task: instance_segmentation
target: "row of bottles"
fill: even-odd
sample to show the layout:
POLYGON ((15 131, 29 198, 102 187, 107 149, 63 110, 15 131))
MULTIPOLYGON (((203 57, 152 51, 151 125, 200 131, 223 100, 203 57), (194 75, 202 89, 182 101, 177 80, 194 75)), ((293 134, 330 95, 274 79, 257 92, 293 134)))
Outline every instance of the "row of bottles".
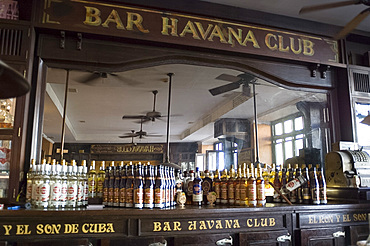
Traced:
MULTIPOLYGON (((293 169, 289 164, 287 169, 283 167, 280 171, 277 166, 273 172, 274 176, 273 183, 276 188, 281 189, 282 194, 286 195, 292 203, 313 204, 327 204, 326 183, 324 175, 323 169, 318 163, 316 166, 303 164, 300 168, 297 163, 293 169)), ((273 202, 287 202, 281 198, 279 194, 275 191, 273 202)))
POLYGON ((64 159, 61 164, 58 164, 55 159, 49 165, 44 158, 41 164, 36 164, 33 159, 27 177, 27 183, 26 202, 31 203, 32 207, 45 209, 48 208, 54 209, 69 208, 74 208, 87 206, 88 202, 88 185, 86 161, 82 161, 81 165, 77 166, 76 160, 72 160, 68 166, 64 159))
POLYGON ((135 165, 131 162, 126 165, 121 161, 120 163, 112 161, 110 166, 106 167, 104 174, 104 178, 100 179, 95 170, 95 161, 92 161, 88 175, 89 191, 89 198, 101 197, 103 205, 111 207, 142 208, 163 208, 175 206, 176 185, 174 169, 167 166, 157 165, 159 166, 154 166, 149 163, 142 165, 140 162, 135 165), (102 191, 100 195, 100 184, 102 187, 102 191))

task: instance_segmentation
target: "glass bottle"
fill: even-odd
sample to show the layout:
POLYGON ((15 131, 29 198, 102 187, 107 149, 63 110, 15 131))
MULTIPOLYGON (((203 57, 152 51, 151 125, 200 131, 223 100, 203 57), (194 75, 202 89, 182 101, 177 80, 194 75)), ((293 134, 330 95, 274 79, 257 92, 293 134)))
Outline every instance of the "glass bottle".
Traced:
POLYGON ((36 161, 37 160, 33 159, 32 158, 29 170, 27 173, 27 178, 26 195, 26 202, 31 203, 32 197, 32 187, 33 179, 35 175, 36 161))
POLYGON ((84 198, 83 199, 84 193, 84 182, 83 169, 85 165, 86 167, 86 160, 84 160, 83 159, 82 164, 83 165, 77 166, 77 188, 78 186, 77 191, 76 207, 81 207, 83 206, 84 198))
POLYGON ((257 205, 258 207, 262 207, 266 205, 265 187, 265 182, 263 178, 262 169, 260 164, 258 164, 257 167, 257 178, 256 182, 257 196, 257 205))
MULTIPOLYGON (((284 187, 287 183, 287 170, 286 168, 282 168, 281 184, 281 187, 284 187)), ((281 199, 281 202, 286 203, 287 201, 285 199, 281 199)))
POLYGON ((105 161, 103 161, 102 160, 101 165, 97 174, 97 197, 99 198, 103 198, 103 189, 105 177, 106 176, 105 171, 105 161))
POLYGON ((115 180, 116 168, 114 160, 113 162, 112 160, 111 165, 109 171, 109 177, 108 175, 109 180, 108 185, 108 200, 107 205, 109 206, 113 206, 114 194, 114 188, 115 180))
POLYGON ((83 205, 85 208, 88 204, 88 196, 89 192, 88 181, 88 174, 87 176, 88 171, 86 163, 85 164, 84 166, 83 164, 83 176, 84 190, 83 201, 83 205))
POLYGON ((209 203, 207 197, 207 196, 212 189, 212 180, 210 176, 209 170, 205 170, 204 173, 205 176, 203 180, 202 178, 202 185, 203 199, 203 203, 206 205, 210 204, 209 203))
POLYGON ((132 162, 130 162, 130 164, 127 170, 126 191, 126 200, 125 207, 130 208, 132 208, 134 205, 133 196, 134 180, 135 182, 134 175, 134 168, 132 164, 132 162))
POLYGON ((235 170, 232 166, 229 173, 230 177, 228 181, 228 204, 231 205, 235 205, 235 183, 236 179, 235 174, 235 170))
POLYGON ((45 162, 42 166, 41 181, 39 187, 40 187, 39 190, 40 196, 39 207, 42 208, 46 209, 47 208, 49 204, 50 192, 50 165, 48 164, 46 164, 46 159, 45 162))
POLYGON ((126 201, 126 188, 127 174, 127 169, 128 165, 124 165, 122 169, 121 168, 120 181, 120 198, 119 206, 121 207, 125 207, 126 201))
POLYGON ((254 171, 253 164, 251 164, 250 172, 250 176, 247 182, 248 184, 248 206, 251 207, 256 207, 257 203, 257 199, 256 184, 256 180, 254 176, 254 171))
MULTIPOLYGON (((297 190, 295 189, 296 190, 292 190, 289 194, 289 200, 293 203, 297 203, 297 190)), ((295 173, 296 175, 296 171, 292 168, 290 168, 289 172, 288 183, 296 178, 295 173)))
POLYGON ((302 174, 305 178, 306 178, 307 182, 304 182, 306 183, 302 185, 302 199, 304 204, 310 204, 311 200, 310 184, 311 182, 309 175, 309 172, 307 167, 304 163, 302 166, 303 171, 302 174))
POLYGON ((186 203, 187 205, 191 205, 192 203, 193 185, 194 176, 194 172, 192 169, 189 174, 189 176, 187 180, 186 187, 187 187, 186 194, 186 203))
MULTIPOLYGON (((104 171, 104 178, 102 178, 98 179, 98 191, 99 189, 99 182, 102 181, 103 181, 102 186, 102 203, 104 206, 108 206, 108 202, 109 184, 109 178, 111 167, 109 166, 108 165, 104 171)), ((99 174, 102 174, 102 172, 99 172, 99 174)), ((103 162, 102 165, 103 167, 103 162)), ((99 192, 98 193, 99 195, 99 192)))
POLYGON ((156 176, 155 179, 155 192, 154 207, 157 208, 164 208, 164 190, 163 171, 163 166, 161 165, 155 167, 156 176))
POLYGON ((71 163, 72 164, 68 166, 68 171, 67 176, 68 180, 67 197, 67 202, 66 206, 70 208, 74 208, 76 207, 77 197, 77 192, 78 186, 76 172, 77 174, 77 170, 76 161, 72 159, 71 163))
POLYGON ((220 204, 221 202, 221 177, 220 173, 218 169, 216 169, 214 179, 212 184, 213 186, 213 191, 217 192, 216 193, 216 204, 220 204))
POLYGON ((201 206, 202 204, 203 197, 202 192, 202 180, 200 176, 200 174, 199 167, 196 167, 196 171, 195 176, 193 182, 193 189, 192 202, 194 206, 201 206))
POLYGON ((148 163, 149 164, 144 166, 145 170, 144 172, 145 174, 144 194, 144 207, 147 208, 154 208, 154 187, 155 183, 154 176, 154 171, 153 166, 148 163))
POLYGON ((120 166, 117 166, 115 172, 114 177, 115 177, 114 181, 113 192, 113 206, 115 207, 119 207, 120 199, 120 187, 121 171, 123 167, 123 160, 120 164, 120 166))
POLYGON ((50 184, 50 193, 49 206, 47 207, 54 209, 58 209, 60 205, 60 199, 62 188, 62 182, 60 174, 60 170, 58 170, 59 165, 56 164, 56 160, 54 159, 53 158, 51 167, 50 184))
POLYGON ((323 167, 318 164, 317 167, 318 173, 319 173, 318 177, 320 190, 320 204, 327 204, 327 194, 326 181, 325 179, 323 167))
MULTIPOLYGON (((279 171, 278 166, 276 166, 275 173, 275 177, 273 183, 276 189, 280 189, 281 188, 281 184, 279 176, 279 171)), ((276 202, 281 202, 281 198, 279 193, 276 191, 274 191, 274 197, 273 201, 276 202)))
POLYGON ((135 167, 135 173, 134 178, 135 176, 133 189, 134 197, 134 208, 139 208, 139 209, 143 208, 144 204, 143 198, 144 192, 144 185, 142 171, 142 166, 140 161, 135 167))
POLYGON ((39 199, 40 199, 39 194, 39 186, 41 182, 41 164, 37 165, 35 165, 35 175, 33 179, 32 186, 32 194, 31 205, 36 208, 38 207, 39 199))
POLYGON ((246 177, 249 177, 249 170, 246 165, 246 163, 244 163, 242 168, 241 173, 242 176, 240 182, 240 206, 247 206, 248 204, 248 194, 247 196, 248 178, 246 177))
POLYGON ((169 173, 169 167, 167 166, 165 166, 164 169, 165 192, 165 207, 169 207, 170 205, 170 196, 171 198, 170 194, 171 192, 170 188, 171 189, 169 173))
POLYGON ((312 179, 310 179, 310 183, 311 197, 312 204, 318 205, 319 203, 320 205, 320 188, 318 179, 316 169, 316 167, 312 167, 312 179))
MULTIPOLYGON (((302 188, 302 186, 298 187, 296 191, 297 195, 297 203, 303 203, 302 188)), ((302 175, 302 173, 301 169, 298 164, 296 164, 295 173, 295 177, 298 177, 302 175)))
POLYGON ((225 205, 228 204, 228 175, 227 169, 225 169, 222 171, 221 180, 221 204, 225 205))
POLYGON ((90 166, 88 174, 89 194, 89 198, 96 198, 97 196, 97 176, 95 168, 95 160, 92 160, 90 166))
POLYGON ((67 167, 66 162, 63 158, 61 168, 61 175, 60 173, 61 179, 61 191, 60 202, 60 206, 61 208, 65 208, 67 205, 68 184, 68 175, 67 177, 68 171, 68 165, 67 167))
MULTIPOLYGON (((268 169, 267 164, 265 164, 265 167, 262 175, 265 183, 265 190, 266 202, 273 202, 274 189, 273 188, 270 183, 271 173, 268 169)), ((271 182, 273 183, 273 178, 271 182)))
POLYGON ((176 188, 175 173, 174 168, 170 168, 170 173, 171 189, 171 200, 170 204, 172 207, 176 205, 176 198, 175 200, 176 194, 176 188))

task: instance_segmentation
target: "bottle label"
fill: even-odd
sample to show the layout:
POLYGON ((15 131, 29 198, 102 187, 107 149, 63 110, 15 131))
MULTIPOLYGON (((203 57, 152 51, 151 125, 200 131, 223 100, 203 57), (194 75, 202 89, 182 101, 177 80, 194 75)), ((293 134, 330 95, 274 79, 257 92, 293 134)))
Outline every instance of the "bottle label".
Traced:
POLYGON ((199 183, 195 183, 193 186, 193 194, 196 195, 201 195, 202 193, 202 187, 199 183))
POLYGON ((154 202, 154 190, 151 188, 146 188, 144 192, 145 192, 144 199, 144 203, 147 204, 153 204, 154 202))
POLYGON ((68 187, 66 182, 63 182, 61 188, 61 190, 60 201, 65 202, 67 199, 67 193, 68 187))
POLYGON ((192 198, 193 202, 202 202, 203 198, 202 200, 203 196, 200 194, 201 195, 197 194, 193 194, 192 198))
POLYGON ((108 188, 108 202, 113 202, 114 194, 114 189, 112 188, 108 188))
POLYGON ((235 200, 240 200, 240 187, 241 187, 240 183, 239 183, 235 185, 235 200))
POLYGON ((239 186, 241 187, 240 190, 240 198, 241 202, 246 201, 247 197, 247 191, 244 185, 239 186))
POLYGON ((104 187, 102 191, 103 191, 103 202, 108 202, 108 188, 104 187))
POLYGON ((132 204, 133 202, 133 188, 126 188, 126 204, 132 204))
POLYGON ((320 201, 323 201, 323 203, 325 202, 326 204, 327 200, 327 194, 326 187, 320 187, 320 201))
POLYGON ((97 184, 97 192, 103 193, 103 188, 104 184, 103 186, 104 182, 104 178, 99 178, 97 184))
POLYGON ((264 184, 258 184, 257 187, 257 200, 261 201, 262 200, 266 200, 265 192, 265 188, 264 184))
POLYGON ((77 199, 77 185, 73 184, 71 184, 68 186, 67 193, 67 200, 70 201, 76 201, 77 199))
POLYGON ((193 194, 193 181, 189 181, 188 184, 187 191, 187 195, 190 196, 193 194))
POLYGON ((125 203, 126 201, 126 188, 121 188, 120 191, 120 197, 119 200, 120 198, 120 203, 125 203))
POLYGON ((40 201, 43 202, 48 202, 49 200, 50 189, 50 185, 47 183, 42 183, 40 186, 39 190, 40 192, 40 201))
POLYGON ((26 200, 29 201, 32 199, 32 180, 27 180, 27 187, 26 196, 26 200))
POLYGON ((227 200, 228 198, 228 193, 227 195, 228 191, 227 193, 228 190, 227 185, 228 184, 224 183, 222 184, 221 185, 221 199, 223 200, 227 200))
POLYGON ((319 188, 317 187, 311 187, 311 195, 312 203, 315 204, 320 204, 320 195, 319 188))
POLYGON ((155 191, 155 204, 162 204, 164 201, 163 197, 163 193, 162 189, 158 188, 156 188, 155 191))
POLYGON ((38 197, 37 191, 38 187, 38 184, 34 183, 32 185, 32 200, 33 200, 37 201, 38 197))
POLYGON ((143 202, 143 188, 141 187, 137 188, 134 191, 134 203, 137 204, 141 204, 142 206, 143 202))
POLYGON ((50 196, 50 200, 53 201, 59 201, 61 196, 62 189, 62 185, 63 184, 55 182, 57 183, 53 183, 50 188, 51 189, 50 196))
POLYGON ((310 188, 306 187, 302 188, 302 194, 303 200, 309 200, 311 199, 310 188))
POLYGON ((89 186, 89 192, 92 194, 96 193, 96 184, 94 179, 89 179, 88 188, 89 186))
POLYGON ((120 189, 118 188, 114 188, 114 203, 119 203, 120 201, 120 189))
POLYGON ((204 180, 202 183, 202 189, 204 194, 207 195, 211 189, 211 185, 209 181, 208 180, 204 180))
POLYGON ((77 200, 78 202, 82 202, 83 200, 84 191, 84 187, 83 184, 79 184, 78 187, 77 196, 77 200))
POLYGON ((236 197, 234 197, 235 193, 233 192, 235 192, 234 188, 234 184, 229 184, 228 187, 228 199, 232 200, 236 197))
POLYGON ((256 186, 255 184, 252 184, 248 185, 248 200, 251 201, 255 201, 257 199, 256 186))
POLYGON ((216 199, 220 199, 221 195, 220 183, 216 183, 214 187, 214 191, 216 192, 216 199))

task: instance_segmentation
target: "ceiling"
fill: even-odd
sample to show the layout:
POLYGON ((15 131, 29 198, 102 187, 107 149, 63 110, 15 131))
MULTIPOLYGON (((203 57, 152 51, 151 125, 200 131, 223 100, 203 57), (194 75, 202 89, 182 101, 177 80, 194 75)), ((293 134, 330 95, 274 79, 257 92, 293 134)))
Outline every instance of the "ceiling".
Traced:
MULTIPOLYGON (((215 78, 221 74, 238 75, 242 73, 236 70, 179 64, 171 64, 114 73, 117 77, 110 75, 106 78, 99 78, 87 83, 80 83, 92 73, 81 71, 69 71, 69 92, 67 97, 66 120, 66 142, 93 143, 130 143, 133 139, 119 137, 132 131, 140 131, 140 124, 138 120, 128 119, 122 119, 122 115, 129 115, 144 114, 153 110, 153 90, 158 90, 156 108, 163 115, 167 115, 168 89, 168 72, 174 73, 172 85, 172 96, 170 124, 170 142, 201 142, 206 145, 214 142, 213 133, 214 122, 220 118, 240 118, 253 120, 253 100, 243 94, 241 88, 213 97, 208 90, 215 87, 229 83, 215 78)), ((258 79, 256 87, 259 122, 269 122, 290 114, 298 112, 295 105, 298 101, 304 100, 321 102, 326 100, 325 94, 316 94, 299 91, 292 92, 258 79)), ((66 70, 53 68, 49 68, 47 72, 47 80, 43 132, 45 137, 53 142, 60 142, 66 77, 66 70)), ((149 134, 162 135, 162 137, 155 137, 133 138, 134 142, 142 143, 157 142, 166 142, 166 116, 143 124, 143 130, 149 134)))
MULTIPOLYGON (((341 7, 313 12, 299 15, 299 12, 302 7, 321 4, 345 1, 343 0, 273 0, 258 0, 260 1, 252 0, 205 0, 203 1, 248 9, 281 15, 313 21, 334 25, 343 27, 357 15, 368 7, 361 4, 341 7)), ((363 31, 370 32, 370 17, 368 17, 358 25, 357 29, 363 31)))

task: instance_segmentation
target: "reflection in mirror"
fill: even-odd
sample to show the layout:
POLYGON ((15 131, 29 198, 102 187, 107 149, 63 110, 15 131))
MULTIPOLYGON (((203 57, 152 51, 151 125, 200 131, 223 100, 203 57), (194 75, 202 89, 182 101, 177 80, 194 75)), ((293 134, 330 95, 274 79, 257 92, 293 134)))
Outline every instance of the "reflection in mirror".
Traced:
MULTIPOLYGON (((255 150, 253 100, 253 92, 251 84, 245 83, 241 80, 246 73, 229 69, 179 64, 171 64, 113 73, 71 70, 66 121, 65 159, 108 161, 150 161, 154 163, 162 163, 166 137, 168 72, 175 73, 172 91, 170 142, 170 161, 179 164, 183 170, 191 170, 198 166, 203 170, 207 169, 211 170, 235 167, 239 164, 255 162, 256 155, 255 150), (209 89, 222 88, 215 93, 209 89)), ((269 164, 276 163, 280 165, 290 163, 320 163, 327 151, 329 143, 329 123, 326 94, 293 90, 274 85, 258 78, 255 82, 257 107, 259 151, 260 162, 269 164)), ((60 151, 60 138, 65 81, 65 70, 48 68, 43 131, 44 140, 43 157, 57 158, 60 151)))

